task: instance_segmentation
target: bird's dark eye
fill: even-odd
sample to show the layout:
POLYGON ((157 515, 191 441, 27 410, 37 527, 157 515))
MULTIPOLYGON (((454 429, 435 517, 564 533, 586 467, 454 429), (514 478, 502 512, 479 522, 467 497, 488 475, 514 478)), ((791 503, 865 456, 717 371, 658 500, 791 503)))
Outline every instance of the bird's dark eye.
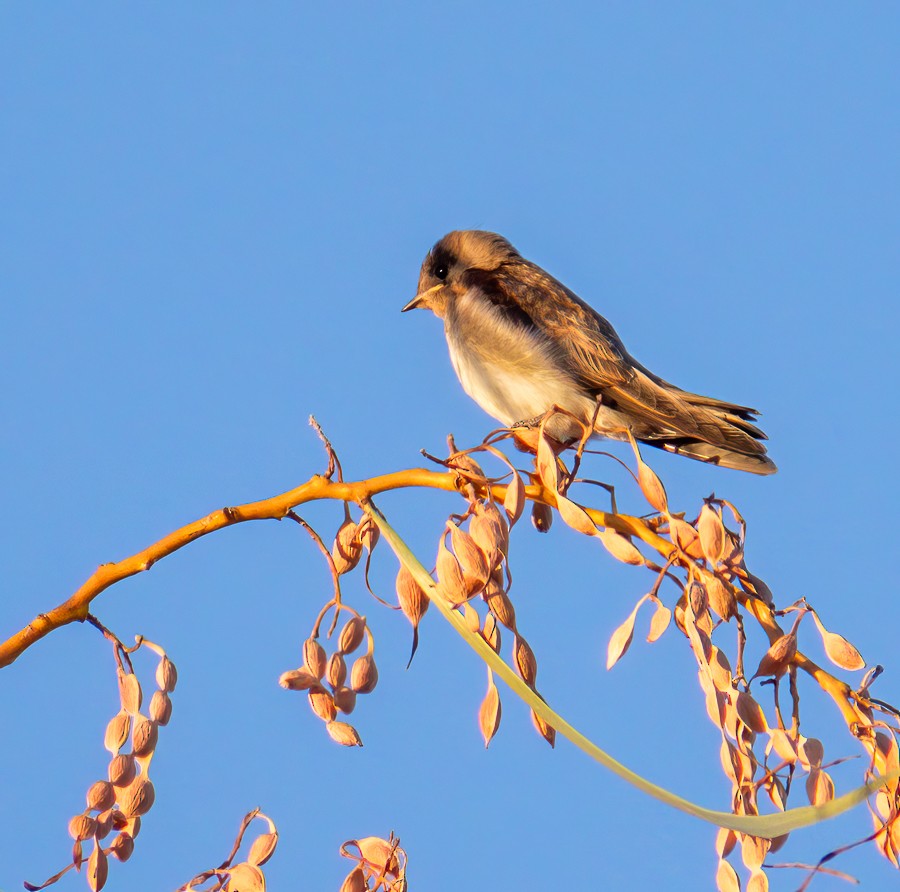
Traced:
POLYGON ((447 264, 440 263, 435 266, 434 270, 434 274, 438 279, 443 280, 447 278, 449 270, 447 264))

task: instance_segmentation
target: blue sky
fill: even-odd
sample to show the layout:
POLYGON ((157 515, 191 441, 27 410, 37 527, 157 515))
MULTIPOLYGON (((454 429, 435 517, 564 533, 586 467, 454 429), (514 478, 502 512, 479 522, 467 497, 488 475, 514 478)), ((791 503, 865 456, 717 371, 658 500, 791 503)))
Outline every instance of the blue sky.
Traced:
MULTIPOLYGON (((680 386, 760 407, 780 474, 766 480, 653 453, 673 505, 692 512, 711 490, 738 503, 750 523, 749 563, 785 603, 806 594, 832 627, 888 669, 876 693, 897 702, 895 574, 887 555, 895 513, 897 281, 900 274, 900 14, 894 6, 649 4, 351 4, 195 4, 175 6, 6 4, 0 12, 2 365, 3 637, 68 596, 100 562, 121 559, 210 509, 278 494, 324 468, 306 416, 316 413, 353 478, 421 464, 420 449, 441 453, 447 432, 472 445, 493 426, 456 384, 438 322, 426 313, 401 315, 428 247, 450 228, 496 229, 611 319, 634 356, 680 386)), ((351 753, 331 744, 301 698, 278 688, 330 587, 323 565, 298 527, 272 523, 236 527, 196 543, 96 601, 96 613, 124 638, 140 632, 166 646, 181 671, 172 726, 164 730, 152 771, 158 794, 129 866, 113 866, 110 888, 170 889, 223 858, 242 814, 258 804, 278 822, 283 843, 267 869, 272 888, 339 888, 342 840, 396 830, 411 853, 413 888, 713 888, 713 829, 651 803, 562 742, 551 752, 532 732, 526 711, 506 695, 502 732, 485 754, 474 717, 484 689, 484 668, 436 615, 426 617, 419 654, 407 673, 408 627, 352 583, 348 593, 375 626, 381 683, 353 715, 367 746, 351 753)), ((725 808, 728 794, 689 651, 673 630, 653 648, 640 641, 611 674, 603 668, 606 640, 650 583, 558 524, 546 538, 522 527, 511 552, 520 625, 539 656, 541 690, 569 719, 633 768, 703 804, 725 808)), ((63 864, 70 846, 65 824, 105 765, 101 734, 116 705, 111 654, 92 629, 72 625, 41 642, 2 675, 3 809, 9 823, 0 837, 0 889, 40 880, 63 864)), ((459 506, 446 495, 402 492, 380 502, 427 563, 446 515, 459 506)), ((792 839, 784 860, 810 860, 869 831, 863 811, 792 839)), ((857 752, 828 707, 809 689, 804 702, 831 758, 857 752)), ((837 863, 879 890, 897 877, 868 847, 837 863)), ((623 509, 644 510, 612 462, 594 458, 591 475, 619 484, 623 509)), ((327 536, 341 520, 333 504, 303 512, 327 536)), ((375 585, 389 593, 396 565, 385 550, 376 563, 375 585)), ((800 878, 773 871, 772 888, 794 889, 800 878)), ((845 789, 860 775, 855 762, 835 774, 845 789)), ((820 655, 811 625, 800 645, 820 655)))

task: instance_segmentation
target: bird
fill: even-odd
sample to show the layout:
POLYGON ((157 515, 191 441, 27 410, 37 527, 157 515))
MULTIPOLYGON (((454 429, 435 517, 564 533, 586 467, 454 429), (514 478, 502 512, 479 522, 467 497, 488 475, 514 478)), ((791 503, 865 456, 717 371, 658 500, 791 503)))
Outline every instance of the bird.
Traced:
POLYGON ((629 353, 612 325, 586 302, 535 263, 524 258, 503 235, 481 230, 459 230, 448 233, 433 246, 422 263, 416 295, 401 310, 429 309, 443 321, 451 362, 464 391, 482 408, 508 428, 537 427, 545 415, 545 433, 564 444, 580 440, 587 429, 595 436, 618 440, 629 439, 707 463, 766 476, 778 470, 765 449, 766 435, 755 424, 759 410, 682 390, 650 371, 629 353), (564 411, 547 414, 553 408, 564 411))

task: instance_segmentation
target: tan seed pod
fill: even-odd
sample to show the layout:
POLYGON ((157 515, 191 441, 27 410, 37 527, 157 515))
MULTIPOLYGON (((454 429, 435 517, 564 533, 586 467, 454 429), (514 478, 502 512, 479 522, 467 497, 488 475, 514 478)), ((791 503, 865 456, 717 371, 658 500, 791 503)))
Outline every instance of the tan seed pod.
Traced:
POLYGON ((735 703, 735 707, 738 715, 742 722, 753 731, 757 733, 764 733, 769 729, 762 709, 756 701, 749 693, 741 691, 737 695, 735 703))
POLYGON ((536 658, 533 651, 527 641, 519 635, 516 635, 514 642, 514 657, 516 669, 523 680, 528 686, 533 688, 536 680, 537 670, 537 665, 536 658))
POLYGON ((332 556, 335 566, 336 572, 341 575, 352 570, 358 565, 362 552, 362 546, 357 537, 358 526, 355 522, 347 520, 340 527, 334 541, 332 549, 332 556))
POLYGON ((824 757, 824 747, 821 741, 816 738, 802 738, 798 750, 798 755, 802 766, 808 771, 812 769, 821 767, 824 757))
MULTIPOLYGON (((98 814, 96 818, 96 824, 95 837, 99 840, 105 839, 114 828, 115 815, 119 813, 111 806, 98 814)), ((113 789, 113 800, 115 800, 115 792, 113 789)))
POLYGON ((309 703, 314 713, 321 719, 326 722, 334 721, 336 715, 336 707, 332 695, 328 692, 322 689, 311 689, 308 694, 309 703))
POLYGON ((361 746, 363 745, 358 733, 354 727, 348 723, 337 721, 333 721, 326 724, 326 729, 333 740, 344 746, 361 746))
POLYGON ((339 637, 338 648, 341 653, 346 654, 354 652, 362 642, 366 631, 366 622, 365 617, 358 617, 354 616, 349 619, 342 629, 339 637))
POLYGON ((639 601, 625 621, 616 628, 610 638, 607 649, 606 669, 610 669, 622 658, 629 648, 632 642, 636 615, 641 602, 639 601))
POLYGON ((297 669, 284 672, 279 678, 278 682, 280 686, 289 690, 306 690, 319 686, 319 681, 317 677, 305 669, 297 669))
POLYGON ((753 677, 760 677, 771 676, 780 677, 786 672, 797 651, 797 636, 794 632, 783 635, 774 642, 762 658, 753 677))
POLYGON ((467 628, 472 634, 476 634, 480 631, 481 625, 481 618, 477 610, 468 602, 463 605, 463 616, 467 628))
POLYGON ((68 827, 69 834, 75 841, 89 839, 94 835, 96 828, 96 820, 92 817, 86 814, 79 814, 70 819, 68 827))
POLYGON ((396 847, 393 842, 377 837, 367 837, 355 841, 363 858, 372 868, 376 876, 382 874, 391 879, 395 878, 399 872, 399 864, 396 847))
POLYGON ((465 579, 457 557, 447 548, 444 534, 439 541, 436 565, 438 580, 438 589, 445 601, 455 606, 467 600, 470 595, 469 586, 465 579))
POLYGON ((158 728, 156 723, 139 713, 135 718, 132 734, 132 754, 142 757, 147 755, 155 749, 158 739, 158 728))
POLYGON ((72 860, 76 870, 80 870, 83 863, 83 842, 80 840, 76 840, 73 845, 72 854, 72 860))
POLYGON ((134 841, 132 836, 126 832, 122 832, 115 837, 110 848, 110 852, 118 861, 123 862, 127 861, 131 856, 134 850, 134 841))
POLYGON ((719 514, 709 503, 705 503, 700 513, 697 523, 697 527, 704 556, 713 567, 724 557, 726 542, 726 532, 719 514))
POLYGON ((134 780, 136 773, 136 764, 134 756, 130 754, 119 754, 110 761, 108 772, 109 781, 116 787, 122 788, 128 786, 134 780))
POLYGON ((160 690, 170 693, 175 690, 177 682, 177 671, 175 665, 167 656, 163 656, 158 665, 155 676, 157 685, 160 690))
POLYGON ((741 886, 739 878, 733 866, 726 860, 720 859, 717 870, 716 877, 716 889, 720 892, 741 892, 741 886))
POLYGON ((695 618, 701 618, 707 613, 709 605, 708 595, 706 587, 702 583, 696 582, 690 582, 686 588, 685 592, 688 598, 688 602, 695 618))
POLYGON ((592 536, 597 535, 597 528, 583 507, 572 501, 562 494, 558 494, 556 507, 563 521, 571 528, 585 535, 592 536))
POLYGON ((278 841, 278 837, 277 833, 271 832, 259 835, 254 841, 250 848, 247 859, 248 863, 257 865, 261 865, 267 862, 271 857, 275 850, 278 841))
POLYGON ((141 687, 135 673, 130 673, 118 672, 118 678, 121 707, 125 711, 132 714, 136 713, 140 710, 142 699, 142 694, 141 687))
POLYGON ((555 747, 556 732, 555 729, 536 713, 532 709, 531 713, 532 723, 541 735, 551 747, 555 747))
POLYGON ((699 538, 695 529, 681 518, 669 517, 669 531, 672 542, 687 555, 694 558, 703 558, 703 553, 699 538))
POLYGON ((488 689, 479 709, 478 718, 479 726, 487 748, 499 728, 502 711, 499 693, 493 678, 493 673, 488 668, 488 689))
POLYGON ((357 694, 353 689, 348 687, 339 687, 334 692, 333 697, 336 708, 341 712, 345 714, 350 714, 355 709, 357 694))
POLYGON ((479 504, 470 521, 469 532, 474 542, 486 555, 490 570, 496 569, 501 563, 508 551, 508 531, 503 517, 493 502, 489 502, 485 505, 479 504))
POLYGON ((359 694, 366 694, 370 693, 375 689, 378 679, 377 667, 373 656, 366 654, 355 660, 351 669, 351 682, 350 687, 359 694))
POLYGON ((479 463, 469 454, 455 453, 448 457, 448 467, 461 471, 467 478, 478 480, 483 480, 485 475, 479 463))
POLYGON ((668 627, 672 617, 672 611, 663 604, 659 599, 654 597, 652 599, 656 605, 651 621, 647 641, 652 643, 658 640, 668 627))
POLYGON ((848 641, 839 634, 828 631, 824 626, 815 611, 812 611, 813 619, 822 638, 827 657, 836 665, 845 670, 853 671, 865 668, 865 662, 856 648, 848 641))
POLYGON ((126 817, 136 817, 147 813, 153 805, 155 798, 155 791, 152 783, 146 775, 139 775, 123 790, 119 797, 121 810, 126 817))
POLYGON ((733 591, 715 575, 711 575, 706 581, 706 586, 710 607, 721 619, 728 621, 732 617, 737 615, 737 603, 733 591))
POLYGON ((96 844, 89 858, 86 873, 86 878, 90 889, 94 892, 99 892, 104 886, 108 876, 108 862, 107 855, 99 844, 96 844))
POLYGON ((427 611, 430 602, 422 589, 415 580, 412 574, 405 566, 401 565, 396 578, 396 589, 399 605, 402 611, 415 627, 427 611))
POLYGON ((488 614, 484 620, 484 625, 482 631, 482 636, 486 642, 495 652, 499 652, 501 644, 501 638, 500 631, 495 618, 493 614, 488 614))
POLYGON ((380 531, 375 520, 369 515, 364 515, 358 526, 356 537, 357 541, 371 553, 380 538, 380 531))
POLYGON ((136 839, 141 829, 141 820, 140 816, 135 816, 127 817, 123 816, 125 819, 122 827, 120 828, 126 832, 134 839, 136 839))
POLYGON ((105 811, 113 806, 115 802, 115 792, 111 783, 107 781, 97 781, 90 786, 86 795, 87 807, 92 810, 96 810, 101 812, 105 811))
POLYGON ((516 618, 514 605, 503 588, 490 583, 483 596, 490 611, 502 625, 514 632, 516 628, 516 618))
POLYGON ((746 581, 741 580, 742 586, 748 591, 758 597, 770 606, 774 605, 774 597, 770 589, 764 581, 748 572, 746 581))
POLYGON ((473 580, 469 585, 477 590, 483 588, 489 577, 491 569, 488 564, 487 556, 475 542, 471 535, 452 523, 448 523, 452 547, 466 578, 473 580))
POLYGON ((637 547, 627 538, 610 528, 597 530, 596 536, 613 557, 620 561, 631 565, 640 566, 644 564, 644 559, 637 547))
POLYGON ((131 716, 123 710, 111 719, 106 728, 104 739, 104 747, 114 755, 116 755, 127 740, 130 732, 131 722, 131 716))
POLYGON ((260 868, 245 861, 228 868, 229 879, 225 887, 225 892, 265 892, 266 888, 265 878, 260 868))
POLYGON ((346 877, 340 888, 340 892, 366 892, 368 888, 364 872, 359 866, 356 866, 346 877))
POLYGON ((328 660, 325 673, 327 681, 333 688, 338 689, 344 685, 347 675, 347 668, 345 659, 341 653, 337 652, 331 655, 328 660))
POLYGON ((642 460, 638 454, 638 482, 644 496, 654 509, 662 514, 668 511, 666 490, 656 473, 648 466, 642 460))
POLYGON ((552 509, 546 504, 539 502, 534 502, 532 506, 531 518, 532 524, 537 531, 543 533, 548 532, 551 527, 553 519, 552 509))
POLYGON ((148 711, 151 719, 161 726, 167 725, 171 717, 172 709, 172 705, 171 700, 166 692, 157 690, 151 698, 150 706, 148 711))
POLYGON ((503 500, 504 508, 508 516, 510 525, 515 524, 519 519, 523 511, 526 499, 526 495, 523 482, 518 472, 513 471, 511 480, 507 487, 503 500))
POLYGON ((327 657, 323 647, 315 638, 309 638, 304 642, 303 649, 303 658, 304 668, 313 676, 320 681, 324 675, 327 661, 327 657))
POLYGON ((834 798, 834 784, 828 773, 819 769, 813 769, 810 773, 806 781, 806 791, 810 804, 815 806, 822 805, 830 801, 834 798))

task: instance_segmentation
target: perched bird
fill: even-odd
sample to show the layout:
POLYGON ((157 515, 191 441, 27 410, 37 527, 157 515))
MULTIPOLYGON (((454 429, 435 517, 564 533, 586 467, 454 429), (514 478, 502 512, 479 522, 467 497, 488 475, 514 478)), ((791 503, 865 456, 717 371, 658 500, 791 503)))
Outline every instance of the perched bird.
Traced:
MULTIPOLYGON (((626 430, 643 443, 698 460, 763 475, 777 471, 761 441, 767 437, 755 424, 757 410, 684 391, 658 377, 631 356, 608 321, 538 265, 523 258, 503 236, 485 231, 453 231, 437 242, 423 261, 416 296, 402 309, 427 308, 443 319, 452 364, 466 393, 507 427, 536 425, 553 405, 572 414, 600 436, 626 440, 626 430)), ((559 413, 547 421, 547 434, 563 442, 580 438, 583 430, 570 418, 559 413)))

